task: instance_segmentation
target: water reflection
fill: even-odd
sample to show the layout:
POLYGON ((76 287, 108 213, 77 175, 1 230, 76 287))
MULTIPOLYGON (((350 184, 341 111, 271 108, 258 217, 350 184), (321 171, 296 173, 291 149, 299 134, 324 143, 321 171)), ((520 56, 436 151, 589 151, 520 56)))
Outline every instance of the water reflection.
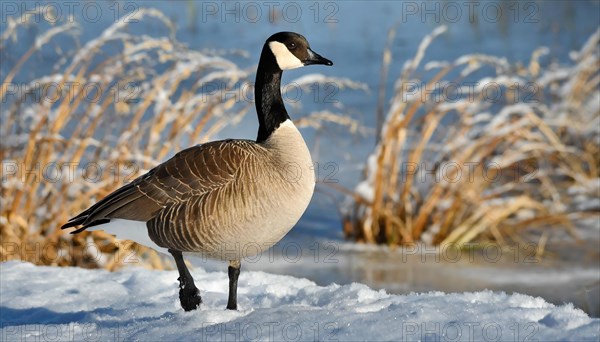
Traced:
MULTIPOLYGON (((384 247, 358 245, 337 241, 323 241, 291 233, 275 248, 253 262, 244 264, 244 269, 257 270, 306 278, 324 286, 332 283, 345 284, 356 282, 364 283, 376 289, 385 289, 388 293, 403 294, 428 291, 461 292, 488 290, 511 293, 515 292, 542 297, 547 301, 559 305, 570 302, 595 317, 600 316, 600 271, 597 266, 600 262, 600 253, 594 241, 566 242, 550 246, 541 258, 536 255, 536 244, 527 244, 520 248, 508 247, 503 248, 493 245, 477 246, 470 250, 459 250, 453 247, 445 249, 430 247, 419 247, 391 250, 384 247), (298 245, 302 251, 302 257, 297 256, 298 245), (316 249, 320 250, 319 258, 315 258, 316 249), (335 246, 335 253, 331 254, 331 246, 335 246), (292 249, 290 244, 294 244, 293 255, 289 253, 292 249)), ((223 265, 214 265, 214 270, 219 270, 223 265)))

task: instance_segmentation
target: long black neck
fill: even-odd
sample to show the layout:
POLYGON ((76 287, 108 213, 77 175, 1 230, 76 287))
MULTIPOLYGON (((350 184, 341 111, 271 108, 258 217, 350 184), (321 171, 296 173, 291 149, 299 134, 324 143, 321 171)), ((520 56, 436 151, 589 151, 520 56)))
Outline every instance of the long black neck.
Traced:
POLYGON ((255 86, 255 102, 259 124, 257 142, 263 142, 279 127, 281 123, 289 119, 281 94, 280 85, 281 81, 282 71, 278 66, 275 57, 266 43, 262 51, 257 72, 255 86))

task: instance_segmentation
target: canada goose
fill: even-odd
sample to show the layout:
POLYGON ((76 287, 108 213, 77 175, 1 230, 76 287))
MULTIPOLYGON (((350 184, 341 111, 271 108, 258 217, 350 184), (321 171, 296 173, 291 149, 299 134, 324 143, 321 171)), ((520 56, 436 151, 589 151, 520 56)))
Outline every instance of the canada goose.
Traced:
POLYGON ((129 239, 161 251, 168 251, 174 258, 179 274, 179 297, 182 308, 186 311, 195 310, 202 301, 191 275, 185 264, 182 253, 192 253, 228 261, 229 291, 227 309, 237 310, 237 285, 242 258, 258 254, 275 244, 295 225, 307 207, 314 191, 315 181, 311 156, 303 138, 288 116, 281 94, 280 85, 282 71, 312 64, 334 65, 331 61, 312 51, 303 35, 291 32, 279 32, 268 38, 263 47, 257 71, 255 87, 255 102, 259 124, 257 140, 223 140, 190 147, 104 198, 63 225, 62 229, 81 226, 71 233, 78 233, 92 227, 106 231, 122 239, 129 239))

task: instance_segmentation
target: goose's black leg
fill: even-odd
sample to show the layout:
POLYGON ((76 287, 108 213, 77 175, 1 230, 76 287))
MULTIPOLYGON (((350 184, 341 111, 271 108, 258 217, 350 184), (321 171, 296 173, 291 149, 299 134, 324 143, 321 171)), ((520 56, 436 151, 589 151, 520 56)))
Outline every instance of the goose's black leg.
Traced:
POLYGON ((185 263, 181 252, 179 251, 169 249, 170 254, 171 253, 175 260, 179 274, 179 297, 182 308, 186 311, 194 310, 199 306, 202 301, 198 290, 195 285, 192 277, 185 263))
POLYGON ((239 260, 234 260, 229 262, 228 272, 229 280, 229 294, 227 306, 227 309, 232 310, 237 310, 237 290, 238 278, 240 273, 241 263, 239 260))

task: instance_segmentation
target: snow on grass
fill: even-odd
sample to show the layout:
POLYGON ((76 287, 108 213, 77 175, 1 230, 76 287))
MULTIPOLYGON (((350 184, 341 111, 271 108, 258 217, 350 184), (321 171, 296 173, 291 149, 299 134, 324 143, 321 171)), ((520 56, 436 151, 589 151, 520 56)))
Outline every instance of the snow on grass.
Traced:
POLYGON ((331 341, 361 340, 386 341, 521 341, 526 340, 549 341, 597 341, 600 334, 600 319, 593 319, 570 304, 555 306, 542 299, 520 294, 511 295, 489 291, 447 294, 440 292, 391 296, 383 291, 375 291, 362 284, 318 286, 309 280, 258 272, 242 272, 238 292, 239 312, 225 311, 228 279, 225 272, 208 272, 200 268, 191 271, 204 299, 200 309, 193 312, 184 312, 178 305, 177 271, 154 271, 137 268, 129 268, 113 273, 102 270, 88 270, 76 268, 39 267, 28 263, 8 262, 1 264, 0 337, 1 341, 28 340, 88 340, 93 341, 116 340, 157 340, 304 341, 308 340, 331 341))

